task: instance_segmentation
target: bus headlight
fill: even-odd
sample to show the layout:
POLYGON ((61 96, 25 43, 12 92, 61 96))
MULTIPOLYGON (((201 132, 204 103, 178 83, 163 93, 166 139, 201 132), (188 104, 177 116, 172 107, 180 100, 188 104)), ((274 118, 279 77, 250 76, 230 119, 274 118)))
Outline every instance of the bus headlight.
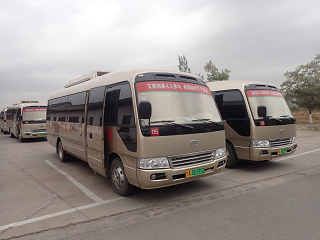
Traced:
POLYGON ((292 144, 298 142, 296 140, 296 136, 294 136, 291 138, 292 144))
POLYGON ((22 133, 31 133, 33 131, 30 129, 24 129, 26 130, 21 130, 22 133))
POLYGON ((143 169, 158 169, 169 168, 169 162, 167 158, 165 157, 161 157, 157 158, 139 158, 138 161, 138 168, 143 169))
POLYGON ((221 147, 223 148, 216 149, 214 153, 214 159, 218 159, 222 157, 226 156, 226 147, 221 147))
POLYGON ((258 148, 268 148, 270 147, 270 143, 269 140, 251 140, 251 147, 258 148))

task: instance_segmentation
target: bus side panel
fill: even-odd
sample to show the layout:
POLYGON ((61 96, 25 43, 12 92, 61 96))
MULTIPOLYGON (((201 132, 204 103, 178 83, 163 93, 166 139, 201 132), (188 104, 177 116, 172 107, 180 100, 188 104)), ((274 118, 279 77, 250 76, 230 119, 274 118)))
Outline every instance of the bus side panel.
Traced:
POLYGON ((103 157, 104 159, 103 150, 103 128, 101 127, 94 126, 88 125, 87 128, 87 156, 88 162, 91 168, 95 171, 105 176, 106 174, 103 167, 103 157))
POLYGON ((224 119, 225 132, 226 134, 226 139, 230 141, 233 145, 238 158, 240 159, 244 159, 249 160, 250 158, 249 154, 250 150, 250 136, 248 137, 241 136, 228 125, 224 119))
POLYGON ((7 118, 7 123, 9 134, 10 132, 16 137, 17 137, 16 134, 17 128, 16 124, 18 123, 16 123, 17 119, 16 121, 17 110, 15 109, 11 109, 6 113, 8 113, 7 118))
MULTIPOLYGON (((105 156, 109 156, 106 158, 109 159, 110 154, 116 152, 119 156, 124 166, 125 173, 128 180, 130 184, 137 186, 139 186, 137 179, 137 153, 128 150, 123 141, 117 130, 117 127, 113 126, 105 126, 104 136, 105 142, 105 156)), ((134 134, 136 140, 136 132, 132 134, 134 134)), ((131 132, 136 131, 136 129, 135 127, 133 131, 131 132)), ((104 167, 107 168, 107 165, 104 167)))
POLYGON ((83 132, 84 132, 84 124, 80 123, 75 123, 67 122, 69 123, 64 123, 64 133, 61 135, 64 135, 66 144, 67 146, 67 151, 73 155, 85 161, 86 160, 85 155, 85 146, 84 144, 85 140, 83 132))

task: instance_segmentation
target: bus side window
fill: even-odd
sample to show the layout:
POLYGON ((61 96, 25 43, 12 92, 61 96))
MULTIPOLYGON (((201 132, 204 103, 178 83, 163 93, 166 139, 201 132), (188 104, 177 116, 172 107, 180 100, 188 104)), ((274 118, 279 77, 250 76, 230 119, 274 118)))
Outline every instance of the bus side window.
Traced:
POLYGON ((88 104, 88 117, 87 115, 88 121, 88 125, 97 126, 102 127, 102 121, 103 107, 103 103, 105 91, 105 86, 103 86, 99 87, 90 89, 90 92, 88 104))
POLYGON ((68 117, 68 121, 74 123, 82 123, 82 119, 84 118, 85 104, 86 96, 86 92, 81 92, 69 96, 69 104, 67 110, 68 117))

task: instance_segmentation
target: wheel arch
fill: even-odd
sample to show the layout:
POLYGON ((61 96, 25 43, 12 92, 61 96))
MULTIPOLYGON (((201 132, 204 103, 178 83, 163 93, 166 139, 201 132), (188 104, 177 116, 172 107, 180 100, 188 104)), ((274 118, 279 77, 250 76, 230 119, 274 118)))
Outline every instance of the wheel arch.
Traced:
POLYGON ((122 161, 121 157, 116 153, 113 152, 106 158, 105 163, 105 170, 107 177, 110 177, 110 170, 112 161, 116 158, 118 158, 122 161))
POLYGON ((228 139, 226 139, 226 146, 228 142, 232 147, 236 156, 237 157, 238 157, 236 152, 235 149, 235 148, 232 142, 228 139))

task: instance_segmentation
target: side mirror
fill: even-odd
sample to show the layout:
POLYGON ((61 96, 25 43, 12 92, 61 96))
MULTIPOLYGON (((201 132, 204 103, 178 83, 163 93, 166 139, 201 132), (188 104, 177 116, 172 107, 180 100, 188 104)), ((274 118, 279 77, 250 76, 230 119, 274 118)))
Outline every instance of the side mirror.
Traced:
POLYGON ((22 120, 22 115, 19 115, 18 118, 19 121, 22 120))
POLYGON ((152 107, 150 102, 148 101, 142 101, 139 103, 138 110, 138 115, 140 119, 150 119, 151 117, 152 111, 152 107))
POLYGON ((267 115, 267 108, 264 106, 258 106, 257 108, 258 116, 261 117, 266 117, 267 115))

